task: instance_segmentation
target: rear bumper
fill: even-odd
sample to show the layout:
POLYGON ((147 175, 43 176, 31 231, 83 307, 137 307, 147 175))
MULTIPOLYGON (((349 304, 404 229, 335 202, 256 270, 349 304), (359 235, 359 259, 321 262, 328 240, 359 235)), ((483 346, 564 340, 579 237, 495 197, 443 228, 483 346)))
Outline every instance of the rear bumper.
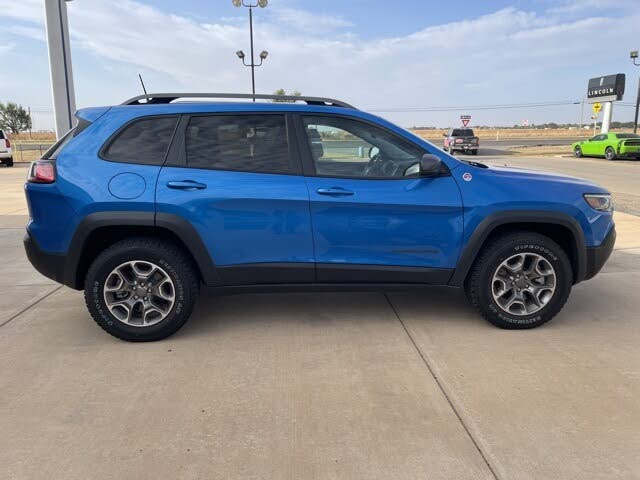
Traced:
POLYGON ((66 255, 49 253, 42 251, 27 231, 23 241, 27 257, 35 269, 44 276, 57 282, 63 284, 65 271, 66 255))
POLYGON ((8 159, 12 157, 12 151, 4 151, 0 152, 0 159, 8 159))
POLYGON ((587 262, 585 280, 593 278, 602 268, 610 256, 614 247, 616 238, 616 233, 615 228, 612 227, 602 244, 596 247, 587 247, 586 252, 586 258, 587 262))

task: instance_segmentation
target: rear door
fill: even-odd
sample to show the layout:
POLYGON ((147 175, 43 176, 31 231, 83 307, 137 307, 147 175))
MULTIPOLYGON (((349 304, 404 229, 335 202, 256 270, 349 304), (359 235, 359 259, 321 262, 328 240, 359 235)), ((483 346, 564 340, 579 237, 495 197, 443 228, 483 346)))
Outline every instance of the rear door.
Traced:
POLYGON ((434 178, 405 177, 405 169, 419 161, 425 151, 392 132, 366 121, 347 116, 314 114, 298 116, 298 128, 310 197, 318 282, 339 283, 447 283, 458 257, 462 235, 462 200, 457 184, 450 175, 434 178))
POLYGON ((204 243, 224 285, 279 283, 306 283, 315 280, 314 257, 309 208, 309 194, 301 169, 291 118, 285 114, 234 113, 183 116, 178 133, 177 149, 160 172, 157 187, 157 212, 177 215, 189 221, 195 228, 204 243))

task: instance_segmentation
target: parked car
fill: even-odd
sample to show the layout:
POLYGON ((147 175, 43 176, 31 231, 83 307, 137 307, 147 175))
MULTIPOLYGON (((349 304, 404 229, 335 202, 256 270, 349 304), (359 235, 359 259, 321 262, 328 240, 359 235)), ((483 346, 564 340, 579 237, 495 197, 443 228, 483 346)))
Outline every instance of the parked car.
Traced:
POLYGON ((444 138, 443 145, 443 150, 447 151, 453 155, 457 151, 462 151, 466 153, 470 153, 473 155, 477 155, 479 147, 479 137, 475 136, 473 130, 469 128, 455 128, 449 130, 448 133, 443 134, 444 138))
POLYGON ((7 136, 5 135, 4 131, 0 129, 0 163, 1 163, 9 167, 13 167, 13 157, 11 143, 7 136))
MULTIPOLYGON (((497 327, 516 329, 536 327, 552 319, 566 303, 572 286, 597 274, 612 251, 616 237, 610 192, 588 181, 551 174, 463 161, 444 153, 434 145, 385 120, 336 100, 307 97, 291 98, 307 104, 203 101, 173 102, 181 98, 216 97, 229 98, 229 94, 153 94, 134 98, 121 105, 78 110, 79 124, 31 166, 25 190, 31 214, 24 243, 29 260, 40 273, 74 289, 83 290, 88 310, 99 326, 116 337, 131 341, 157 340, 173 334, 187 321, 202 285, 217 293, 408 288, 441 285, 464 288, 474 308, 497 327), (335 139, 348 139, 352 153, 334 150, 335 139)), ((283 98, 258 95, 258 99, 283 98)))
POLYGON ((629 158, 640 159, 640 135, 629 133, 604 133, 593 137, 585 141, 573 143, 572 146, 575 156, 579 158, 584 156, 597 157, 603 157, 609 160, 614 160, 618 158, 629 158))

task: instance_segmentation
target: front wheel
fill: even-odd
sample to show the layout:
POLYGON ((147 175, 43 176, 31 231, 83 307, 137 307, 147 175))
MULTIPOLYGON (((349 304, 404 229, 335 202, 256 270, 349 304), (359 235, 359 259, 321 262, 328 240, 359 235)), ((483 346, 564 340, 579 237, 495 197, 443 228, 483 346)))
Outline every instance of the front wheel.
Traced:
POLYGON ((583 154, 580 146, 576 146, 574 150, 574 153, 575 157, 580 158, 584 155, 583 154))
POLYGON ((471 151, 472 155, 474 155, 474 156, 478 154, 478 150, 476 149, 472 150, 471 151))
POLYGON ((563 307, 567 300, 571 290, 573 273, 568 257, 559 245, 547 237, 533 232, 517 232, 491 240, 483 249, 472 268, 465 285, 468 297, 475 308, 483 317, 496 326, 507 329, 524 329, 537 327, 551 320, 563 307))
POLYGON ((108 333, 122 340, 138 342, 159 340, 168 337, 180 329, 189 318, 198 295, 199 283, 193 262, 180 248, 170 243, 150 238, 133 238, 118 242, 101 253, 94 261, 88 271, 85 282, 85 300, 90 313, 98 325, 108 333))
POLYGON ((605 151, 605 158, 608 160, 615 160, 616 156, 615 151, 612 147, 607 147, 605 151))

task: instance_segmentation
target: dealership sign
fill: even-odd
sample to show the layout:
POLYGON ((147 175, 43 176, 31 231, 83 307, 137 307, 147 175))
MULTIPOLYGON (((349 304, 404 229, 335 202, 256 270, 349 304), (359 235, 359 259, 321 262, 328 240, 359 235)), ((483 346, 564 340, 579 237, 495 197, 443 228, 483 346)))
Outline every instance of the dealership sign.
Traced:
POLYGON ((614 74, 590 79, 588 85, 587 98, 591 99, 595 102, 602 102, 622 100, 625 88, 625 74, 614 74))

